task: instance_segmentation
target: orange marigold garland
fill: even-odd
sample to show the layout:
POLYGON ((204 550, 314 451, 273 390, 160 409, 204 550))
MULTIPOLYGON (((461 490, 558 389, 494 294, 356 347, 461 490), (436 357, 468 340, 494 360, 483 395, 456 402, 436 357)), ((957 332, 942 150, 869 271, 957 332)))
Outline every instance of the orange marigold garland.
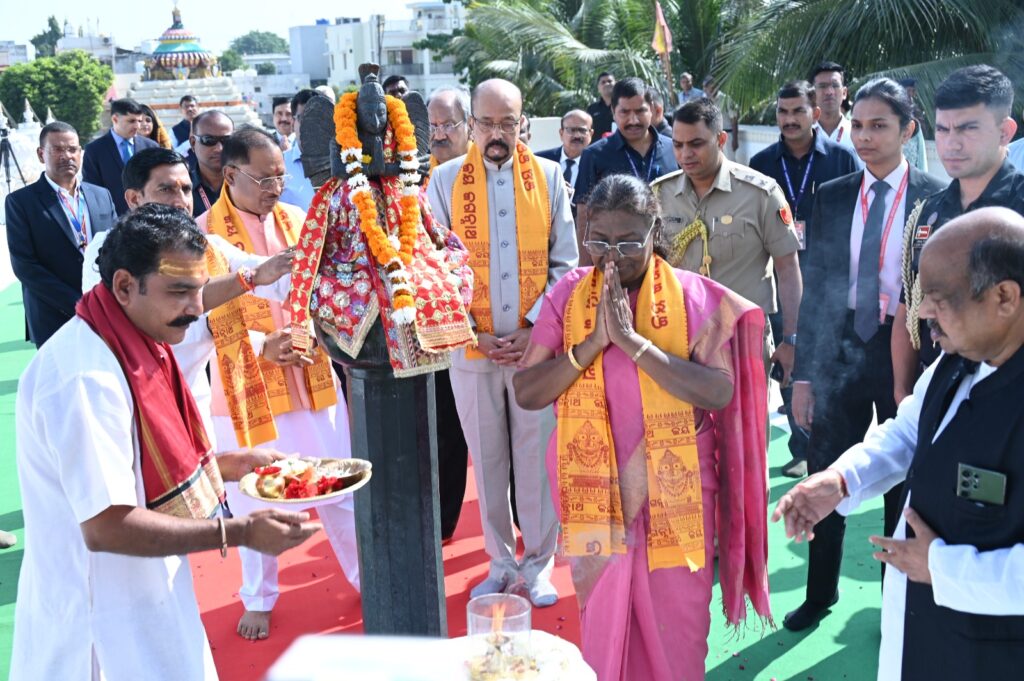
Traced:
POLYGON ((362 165, 370 160, 363 156, 357 129, 357 92, 344 94, 336 106, 334 116, 337 141, 341 149, 341 157, 349 177, 350 198, 359 215, 361 230, 375 259, 385 270, 392 285, 392 319, 399 324, 413 323, 415 316, 415 303, 405 267, 411 263, 421 217, 418 202, 419 180, 415 131, 403 102, 391 96, 386 97, 388 119, 393 129, 397 143, 401 172, 399 178, 403 185, 400 207, 400 224, 397 238, 388 234, 386 227, 381 227, 375 201, 362 165))

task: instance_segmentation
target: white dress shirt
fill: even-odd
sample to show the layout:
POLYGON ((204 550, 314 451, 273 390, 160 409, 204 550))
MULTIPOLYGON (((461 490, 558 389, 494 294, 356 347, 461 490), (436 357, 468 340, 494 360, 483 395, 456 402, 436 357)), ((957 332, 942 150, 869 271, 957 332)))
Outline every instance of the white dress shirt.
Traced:
POLYGON ((908 171, 909 165, 904 158, 898 167, 885 178, 877 178, 865 167, 862 182, 858 191, 850 236, 850 250, 848 308, 856 310, 857 292, 857 279, 866 215, 863 211, 862 195, 866 195, 869 212, 875 197, 874 184, 878 179, 882 179, 890 188, 886 194, 882 220, 884 259, 880 272, 879 295, 889 297, 885 314, 894 315, 898 305, 902 284, 901 266, 906 213, 907 190, 906 186, 895 210, 887 241, 884 236, 886 226, 901 184, 908 171))
MULTIPOLYGON (((928 561, 935 603, 962 612, 986 615, 1024 615, 1024 545, 981 552, 971 545, 949 545, 937 538, 929 547, 928 561)), ((844 475, 849 495, 838 507, 838 513, 849 515, 864 501, 882 494, 904 480, 911 464, 917 443, 919 421, 924 397, 939 359, 918 380, 911 395, 900 404, 896 417, 871 430, 863 442, 847 451, 830 467, 844 475)), ((901 676, 907 579, 905 574, 891 567, 884 574, 881 637, 877 681, 899 681, 901 676)), ((966 376, 958 388, 936 432, 932 442, 942 433, 974 386, 998 369, 982 363, 976 373, 966 376)), ((892 537, 902 540, 906 538, 906 523, 902 515, 892 537)))
MULTIPOLYGON (((577 156, 575 159, 571 159, 573 162, 570 173, 570 185, 574 190, 576 184, 579 172, 579 167, 581 156, 577 156)), ((564 175, 569 158, 566 153, 564 147, 562 147, 559 163, 562 174, 564 175)))
POLYGON ((82 180, 80 175, 76 176, 73 191, 69 192, 54 182, 45 172, 43 175, 50 186, 54 189, 58 196, 58 201, 74 231, 76 218, 84 229, 86 244, 92 241, 93 233, 91 220, 88 215, 88 208, 85 198, 84 192, 81 187, 82 180), (76 214, 72 216, 69 206, 73 208, 76 214))
MULTIPOLYGON (((860 160, 852 141, 852 130, 850 120, 845 116, 841 116, 839 124, 831 133, 825 135, 829 140, 847 148, 852 152, 859 168, 865 168, 864 163, 860 160)), ((820 124, 816 124, 820 131, 825 132, 820 124)))
POLYGON ((1008 145, 1008 150, 1007 157, 1009 161, 1015 168, 1019 172, 1024 173, 1024 139, 1019 139, 1008 145))

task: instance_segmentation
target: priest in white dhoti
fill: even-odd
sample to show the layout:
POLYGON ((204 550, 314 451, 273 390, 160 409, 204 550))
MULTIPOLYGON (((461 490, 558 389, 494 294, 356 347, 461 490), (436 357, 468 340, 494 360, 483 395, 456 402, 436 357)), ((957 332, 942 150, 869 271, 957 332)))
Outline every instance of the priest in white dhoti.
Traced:
POLYGON ((1024 652, 1024 456, 1024 218, 1006 208, 981 208, 952 220, 930 237, 920 257, 921 317, 931 329, 931 340, 945 352, 919 379, 912 394, 901 403, 896 417, 870 432, 864 442, 847 451, 833 465, 796 486, 781 498, 772 519, 785 518, 787 536, 812 538, 814 525, 834 510, 847 515, 861 503, 904 481, 904 515, 891 538, 871 537, 877 559, 887 564, 883 585, 882 634, 878 670, 878 681, 982 680, 1020 678, 1024 652))
MULTIPOLYGON (((311 359, 291 347, 290 314, 281 304, 245 295, 210 312, 209 323, 218 356, 211 366, 213 429, 220 448, 234 441, 242 445, 260 445, 308 456, 342 458, 350 456, 350 438, 345 400, 327 354, 317 349, 311 359), (262 346, 251 341, 251 331, 263 334, 262 346)), ((222 151, 225 186, 218 201, 196 221, 201 229, 252 255, 272 256, 295 245, 306 217, 304 211, 278 201, 286 179, 282 152, 269 134, 256 128, 242 128, 223 141, 222 151)), ((240 636, 257 640, 269 636, 270 613, 279 597, 277 560, 241 549, 243 580, 240 596, 246 611, 239 623, 240 636)), ((318 513, 335 553, 350 585, 359 590, 359 568, 352 495, 343 495, 336 504, 318 507, 318 513)), ((233 513, 244 514, 267 505, 238 493, 236 486, 228 485, 228 500, 233 513)), ((228 262, 215 257, 210 261, 212 275, 228 271, 228 262)))
POLYGON ((302 542, 320 527, 303 514, 269 509, 245 518, 226 519, 217 515, 224 498, 223 480, 232 481, 279 456, 267 451, 237 451, 214 457, 194 403, 168 344, 178 342, 202 312, 201 289, 208 279, 204 256, 207 241, 185 213, 162 206, 147 206, 124 217, 108 239, 99 266, 104 283, 84 295, 73 318, 39 351, 20 378, 16 406, 18 473, 25 519, 25 550, 18 587, 10 678, 14 680, 111 681, 215 680, 217 675, 194 595, 187 553, 243 545, 275 555, 302 542))

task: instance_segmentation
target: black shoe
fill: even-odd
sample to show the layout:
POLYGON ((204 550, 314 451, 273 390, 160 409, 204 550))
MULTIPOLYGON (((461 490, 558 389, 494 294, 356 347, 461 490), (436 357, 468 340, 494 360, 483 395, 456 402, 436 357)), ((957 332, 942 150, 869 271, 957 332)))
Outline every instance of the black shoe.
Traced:
POLYGON ((790 631, 801 631, 808 628, 814 624, 828 613, 831 606, 837 603, 838 599, 838 593, 826 604, 820 604, 806 601, 797 608, 786 615, 783 621, 783 626, 790 631))
POLYGON ((781 472, 783 476, 793 478, 802 478, 806 476, 808 472, 807 467, 807 460, 804 458, 793 457, 791 461, 782 467, 781 472))

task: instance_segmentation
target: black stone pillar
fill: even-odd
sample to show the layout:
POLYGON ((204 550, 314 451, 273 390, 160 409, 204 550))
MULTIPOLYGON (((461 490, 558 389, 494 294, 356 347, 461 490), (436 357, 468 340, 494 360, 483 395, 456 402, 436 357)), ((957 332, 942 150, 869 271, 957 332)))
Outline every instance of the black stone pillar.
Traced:
POLYGON ((440 536, 435 395, 433 374, 401 379, 395 378, 388 361, 382 326, 379 320, 370 332, 360 356, 353 360, 318 333, 332 358, 345 366, 353 457, 370 460, 374 471, 370 483, 355 493, 355 508, 360 560, 360 574, 365 633, 447 637, 446 607, 440 536))

